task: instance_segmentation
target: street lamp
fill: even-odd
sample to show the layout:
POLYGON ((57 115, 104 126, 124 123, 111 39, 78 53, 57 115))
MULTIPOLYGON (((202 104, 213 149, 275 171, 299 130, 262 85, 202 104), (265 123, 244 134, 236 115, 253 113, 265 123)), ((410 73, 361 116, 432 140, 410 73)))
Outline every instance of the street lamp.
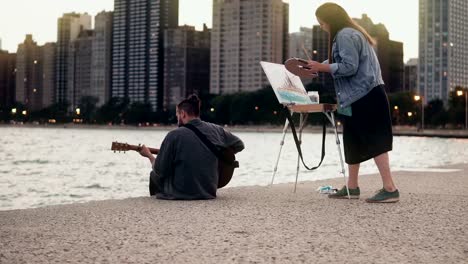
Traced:
POLYGON ((76 108, 76 114, 79 115, 80 115, 80 108, 76 108))
POLYGON ((393 115, 395 119, 396 125, 399 125, 399 121, 400 117, 399 107, 395 105, 394 108, 394 110, 393 115))
POLYGON ((424 102, 423 97, 419 95, 415 95, 414 98, 415 101, 417 101, 421 100, 421 130, 424 130, 424 102))
POLYGON ((463 96, 461 95, 465 94, 465 130, 468 129, 468 93, 466 90, 465 92, 461 90, 458 90, 457 92, 457 96, 463 96))

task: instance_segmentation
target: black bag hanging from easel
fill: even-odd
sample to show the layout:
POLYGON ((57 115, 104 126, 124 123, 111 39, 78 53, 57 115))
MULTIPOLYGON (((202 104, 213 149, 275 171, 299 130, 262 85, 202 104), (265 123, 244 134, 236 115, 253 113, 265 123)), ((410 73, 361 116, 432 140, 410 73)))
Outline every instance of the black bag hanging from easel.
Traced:
POLYGON ((304 163, 301 147, 301 143, 298 138, 297 135, 293 120, 289 110, 286 106, 284 109, 284 111, 287 119, 291 127, 291 129, 295 143, 299 155, 304 166, 307 170, 314 170, 320 167, 325 156, 325 149, 326 129, 326 120, 324 117, 323 120, 322 148, 321 155, 321 159, 318 165, 314 167, 310 168, 304 163))

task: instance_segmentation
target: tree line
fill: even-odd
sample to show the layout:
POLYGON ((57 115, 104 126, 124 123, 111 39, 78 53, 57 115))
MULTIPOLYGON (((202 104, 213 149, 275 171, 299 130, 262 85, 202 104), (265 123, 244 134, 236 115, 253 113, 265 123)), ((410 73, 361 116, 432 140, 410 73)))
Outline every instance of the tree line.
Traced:
MULTIPOLYGON (((27 122, 50 123, 52 119, 54 123, 68 123, 76 121, 87 124, 118 124, 135 125, 158 124, 176 124, 175 108, 153 111, 150 103, 132 102, 125 98, 112 98, 104 105, 97 107, 97 98, 91 97, 83 97, 78 104, 79 112, 70 112, 68 103, 57 103, 39 111, 22 114, 26 109, 23 104, 16 103, 13 107, 17 110, 13 113, 12 109, 0 108, 0 121, 4 123, 13 122, 27 122)), ((283 107, 279 104, 271 87, 266 87, 258 91, 221 95, 201 95, 202 104, 201 119, 218 124, 237 125, 279 125, 284 123, 285 115, 283 107)), ((442 101, 437 99, 427 103, 424 108, 424 125, 428 128, 463 128, 465 120, 465 96, 457 96, 456 91, 452 91, 449 97, 448 105, 444 105, 442 101)), ((413 92, 401 92, 388 94, 393 125, 404 125, 421 126, 421 101, 415 101, 413 92)), ((321 103, 336 103, 334 89, 327 89, 316 83, 312 83, 306 86, 306 91, 319 91, 321 103)), ((322 123, 323 115, 310 115, 308 122, 312 124, 322 123)), ((462 90, 465 94, 468 90, 460 87, 455 90, 462 90)))

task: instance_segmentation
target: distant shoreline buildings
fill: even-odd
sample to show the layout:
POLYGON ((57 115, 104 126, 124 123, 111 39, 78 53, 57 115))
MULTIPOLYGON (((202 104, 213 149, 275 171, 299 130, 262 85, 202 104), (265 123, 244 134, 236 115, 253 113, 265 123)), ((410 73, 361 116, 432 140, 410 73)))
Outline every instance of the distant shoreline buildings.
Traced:
POLYGON ((213 0, 213 26, 211 38, 210 93, 215 94, 229 94, 239 92, 257 90, 268 85, 268 81, 260 66, 259 61, 267 61, 277 63, 283 63, 288 56, 289 4, 279 0, 213 0))
POLYGON ((196 31, 194 27, 185 25, 176 28, 166 29, 164 32, 164 51, 165 55, 164 60, 164 98, 163 109, 175 109, 176 105, 190 94, 195 93, 201 96, 205 96, 209 94, 210 67, 210 48, 211 30, 204 26, 203 31, 196 31))
POLYGON ((70 50, 73 42, 82 35, 82 31, 91 30, 91 16, 86 13, 85 14, 67 13, 58 19, 57 45, 56 54, 56 76, 55 103, 67 103, 73 105, 75 102, 75 94, 78 92, 74 90, 75 86, 73 78, 75 70, 73 62, 68 59, 73 55, 70 50))
POLYGON ((406 91, 418 93, 418 68, 419 62, 417 58, 412 58, 405 63, 404 78, 404 89, 402 90, 406 91))
POLYGON ((6 51, 0 50, 0 109, 3 108, 8 112, 14 105, 15 100, 16 78, 16 53, 9 53, 6 51))
MULTIPOLYGON (((92 103, 99 107, 107 103, 112 97, 125 98, 131 103, 141 103, 149 105, 153 111, 161 112, 173 108, 176 103, 192 92, 204 96, 254 91, 269 85, 268 81, 260 66, 259 61, 282 63, 289 57, 310 58, 319 61, 327 60, 328 36, 319 26, 302 27, 299 32, 289 33, 289 4, 279 0, 213 0, 213 28, 199 31, 188 25, 178 26, 179 4, 178 0, 153 1, 149 0, 115 0, 114 11, 97 13, 93 29, 89 14, 66 13, 57 20, 57 42, 38 46, 32 35, 26 35, 25 41, 19 45, 16 53, 2 52, 0 38, 0 108, 8 109, 19 103, 25 106, 29 112, 36 111, 58 104, 67 104, 69 113, 86 103, 92 103)), ((447 103, 449 93, 457 86, 468 87, 468 54, 467 50, 468 1, 458 0, 420 0, 420 49, 419 58, 403 64, 403 43, 391 40, 384 24, 374 24, 366 14, 354 20, 366 29, 377 42, 375 49, 381 65, 383 77, 388 93, 408 91, 423 95, 425 102, 435 99, 441 99, 447 103)), ((332 90, 334 82, 330 76, 325 74, 314 80, 302 80, 306 83, 314 82, 332 90)))
POLYGON ((449 95, 457 87, 468 87, 468 15, 468 1, 464 0, 419 0, 419 50, 418 93, 423 96, 425 103, 435 99, 440 99, 446 104, 448 103, 449 95))
POLYGON ((163 0, 159 1, 143 0, 115 0, 114 9, 112 53, 112 82, 111 91, 112 97, 128 98, 132 102, 139 102, 151 104, 153 110, 163 110, 164 92, 164 30, 178 27, 178 0, 163 0))

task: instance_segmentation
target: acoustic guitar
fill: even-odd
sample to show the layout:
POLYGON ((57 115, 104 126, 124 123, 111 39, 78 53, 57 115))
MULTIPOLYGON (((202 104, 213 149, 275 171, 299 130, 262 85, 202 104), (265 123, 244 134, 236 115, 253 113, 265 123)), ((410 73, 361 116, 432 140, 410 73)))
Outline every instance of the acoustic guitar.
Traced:
MULTIPOLYGON (((222 158, 218 160, 218 173, 219 177, 218 182, 218 189, 224 187, 229 183, 232 178, 234 171, 234 169, 239 167, 239 163, 235 159, 235 155, 234 151, 230 148, 225 149, 221 150, 222 158)), ((139 145, 132 145, 125 143, 116 142, 112 142, 111 149, 115 152, 124 152, 132 150, 135 151, 140 152, 143 146, 139 145)), ((148 148, 152 154, 158 155, 159 149, 152 148, 148 148)))

